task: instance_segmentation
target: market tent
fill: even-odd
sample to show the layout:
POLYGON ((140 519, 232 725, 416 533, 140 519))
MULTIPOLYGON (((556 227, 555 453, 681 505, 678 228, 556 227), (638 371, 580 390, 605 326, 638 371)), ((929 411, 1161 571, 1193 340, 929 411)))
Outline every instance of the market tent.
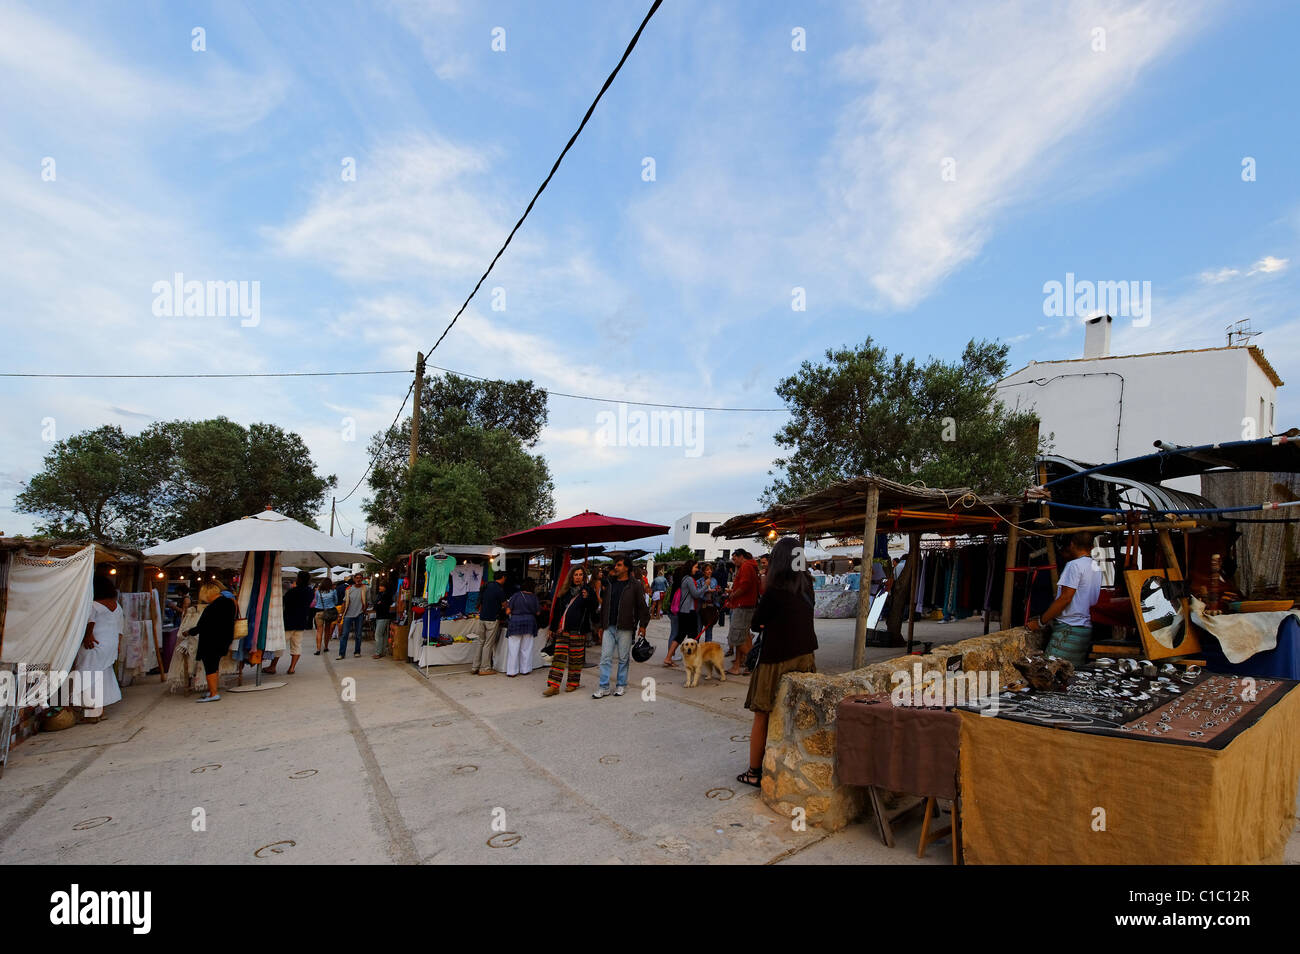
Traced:
POLYGON ((652 524, 623 518, 611 517, 591 511, 585 511, 579 515, 503 536, 496 541, 502 545, 515 548, 567 546, 631 540, 666 534, 671 530, 669 526, 652 524))
POLYGON ((144 556, 151 562, 163 567, 193 560, 201 553, 207 567, 240 568, 247 552, 279 552, 282 562, 301 567, 331 566, 356 562, 375 562, 376 558, 366 551, 307 526, 280 513, 269 510, 145 549, 144 556))
MULTIPOLYGON (((1021 499, 1003 495, 979 495, 968 488, 936 489, 907 485, 870 474, 836 483, 787 503, 778 504, 763 512, 737 515, 713 530, 713 536, 731 539, 796 534, 801 538, 861 538, 860 570, 868 580, 877 533, 909 533, 913 551, 919 550, 921 533, 960 534, 981 532, 990 535, 1006 523, 1012 530, 1009 552, 1014 554, 1021 499)), ((853 665, 856 670, 864 664, 870 599, 868 587, 860 588, 853 665)), ((909 599, 908 651, 911 651, 915 603, 909 599)), ((1010 619, 1009 607, 1004 603, 1003 620, 1010 619)))

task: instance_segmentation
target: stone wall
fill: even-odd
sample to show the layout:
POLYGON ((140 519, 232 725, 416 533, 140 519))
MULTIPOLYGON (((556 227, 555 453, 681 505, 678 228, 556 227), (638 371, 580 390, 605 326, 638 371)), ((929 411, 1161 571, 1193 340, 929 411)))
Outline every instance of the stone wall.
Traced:
POLYGON ((929 655, 901 656, 839 675, 792 674, 783 678, 769 723, 763 770, 761 797, 774 810, 790 818, 795 808, 804 808, 806 822, 836 831, 853 821, 867 805, 866 788, 841 784, 836 773, 835 748, 836 743, 835 722, 839 702, 851 695, 887 692, 893 688, 892 674, 920 663, 924 671, 944 670, 950 656, 962 654, 964 671, 998 671, 1003 685, 1022 678, 1011 663, 1025 654, 1041 648, 1041 636, 1021 627, 933 648, 929 655))

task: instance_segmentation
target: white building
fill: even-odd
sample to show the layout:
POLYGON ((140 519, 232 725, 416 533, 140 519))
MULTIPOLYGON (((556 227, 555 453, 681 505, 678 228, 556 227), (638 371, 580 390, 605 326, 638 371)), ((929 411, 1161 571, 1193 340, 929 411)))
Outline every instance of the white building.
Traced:
MULTIPOLYGON (((1110 317, 1087 321, 1083 358, 1032 363, 1003 379, 998 386, 999 399, 1011 408, 1035 410, 1040 420, 1040 436, 1049 442, 1048 452, 1093 465, 1157 452, 1156 440, 1186 446, 1270 436, 1278 431, 1275 415, 1276 391, 1283 383, 1257 346, 1235 346, 1130 355, 1110 355, 1110 317)), ((1170 482, 1171 487, 1199 492, 1199 477, 1170 482)))
POLYGON ((672 530, 672 547, 685 545, 692 549, 697 560, 729 559, 736 545, 754 552, 753 547, 740 542, 711 537, 712 530, 738 514, 717 512, 691 512, 675 521, 672 530))

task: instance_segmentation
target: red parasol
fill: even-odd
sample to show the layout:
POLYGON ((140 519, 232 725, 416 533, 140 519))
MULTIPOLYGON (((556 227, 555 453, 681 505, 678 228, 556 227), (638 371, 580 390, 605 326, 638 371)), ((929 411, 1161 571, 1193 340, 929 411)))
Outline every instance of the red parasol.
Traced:
POLYGON ((496 542, 502 546, 510 548, 547 547, 627 541, 669 533, 670 527, 622 518, 606 516, 592 511, 585 511, 579 515, 499 537, 496 542))

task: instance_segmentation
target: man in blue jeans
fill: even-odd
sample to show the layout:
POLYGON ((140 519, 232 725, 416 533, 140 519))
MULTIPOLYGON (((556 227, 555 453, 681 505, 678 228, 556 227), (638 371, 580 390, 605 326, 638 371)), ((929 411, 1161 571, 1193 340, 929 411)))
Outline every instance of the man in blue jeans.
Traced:
POLYGON ((644 637, 650 614, 640 578, 630 573, 629 558, 620 555, 614 562, 607 596, 601 605, 598 629, 602 632, 602 648, 599 672, 599 687, 592 697, 597 700, 610 695, 610 678, 614 655, 618 654, 618 674, 613 696, 621 696, 625 693, 630 665, 630 655, 634 629, 644 637))
POLYGON ((364 616, 366 604, 365 596, 360 575, 352 578, 352 585, 347 589, 343 603, 343 616, 338 659, 345 659, 349 630, 355 630, 355 642, 354 657, 360 657, 364 616))

